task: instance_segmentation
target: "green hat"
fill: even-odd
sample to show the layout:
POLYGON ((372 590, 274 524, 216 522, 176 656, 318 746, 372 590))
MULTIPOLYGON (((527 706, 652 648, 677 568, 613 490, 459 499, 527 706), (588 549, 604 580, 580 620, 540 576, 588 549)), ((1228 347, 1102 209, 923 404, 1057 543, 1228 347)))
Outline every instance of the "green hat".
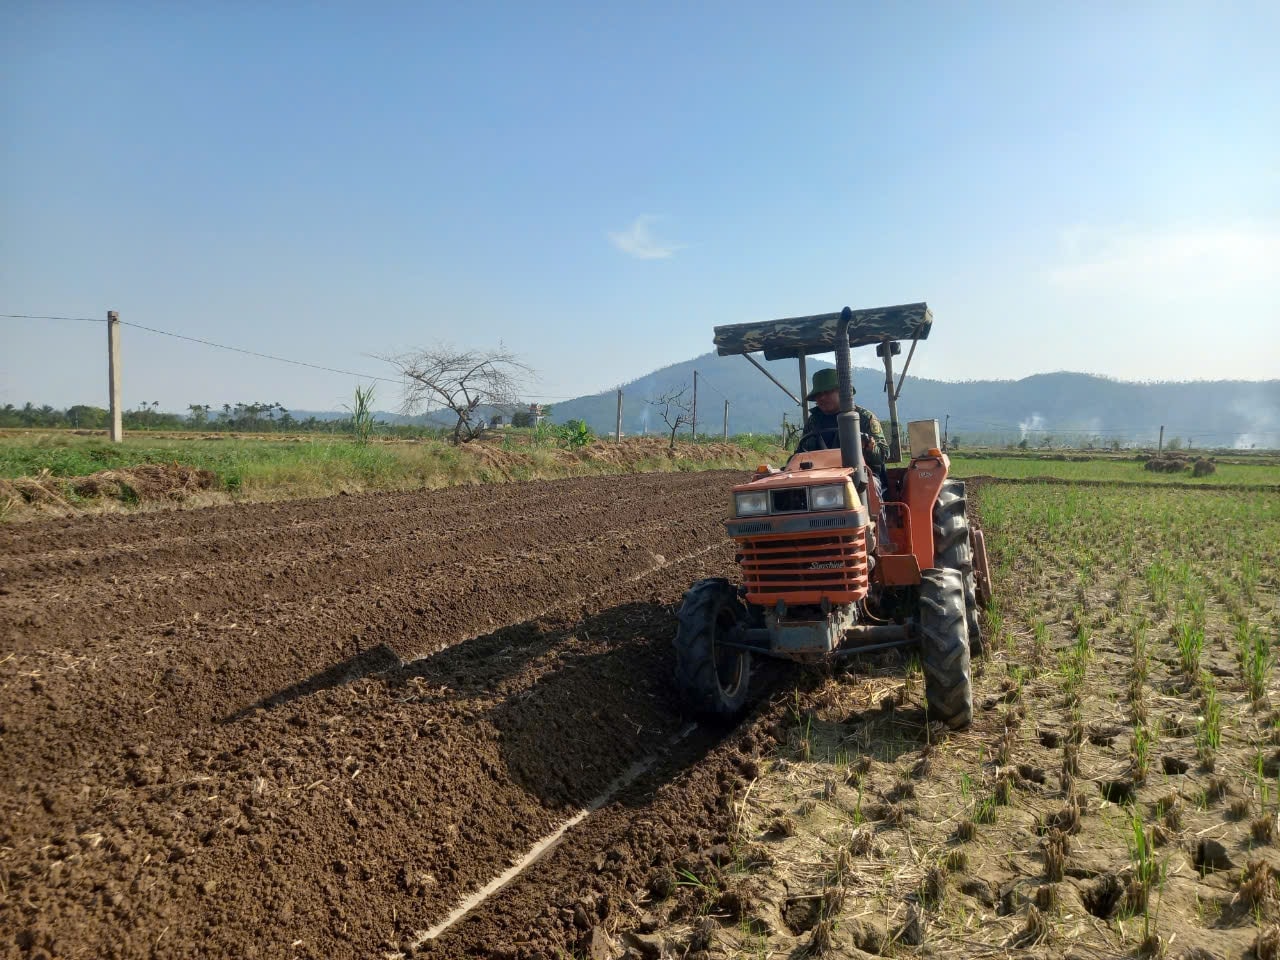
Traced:
MULTIPOLYGON (((812 380, 812 389, 805 399, 811 401, 819 394, 838 389, 839 383, 837 370, 833 368, 825 368, 815 371, 812 380)), ((851 394, 857 391, 851 387, 851 394)))

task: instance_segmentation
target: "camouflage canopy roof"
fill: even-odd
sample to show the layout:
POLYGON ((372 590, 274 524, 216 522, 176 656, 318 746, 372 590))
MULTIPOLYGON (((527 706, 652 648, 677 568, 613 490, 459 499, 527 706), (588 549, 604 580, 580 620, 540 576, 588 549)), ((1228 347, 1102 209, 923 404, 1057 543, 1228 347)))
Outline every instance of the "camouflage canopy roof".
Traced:
MULTIPOLYGON (((720 356, 762 352, 768 360, 831 352, 835 349, 841 312, 760 322, 718 326, 714 328, 714 343, 720 356)), ((851 348, 896 340, 927 339, 932 323, 932 315, 925 302, 852 311, 849 338, 851 348)))

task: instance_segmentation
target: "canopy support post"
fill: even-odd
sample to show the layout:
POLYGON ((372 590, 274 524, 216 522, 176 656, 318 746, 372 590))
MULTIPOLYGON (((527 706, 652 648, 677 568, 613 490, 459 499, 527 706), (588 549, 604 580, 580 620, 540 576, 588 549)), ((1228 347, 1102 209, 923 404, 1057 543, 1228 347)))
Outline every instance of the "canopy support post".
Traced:
MULTIPOLYGON (((801 390, 800 397, 806 397, 809 391, 807 373, 807 356, 801 353, 798 358, 799 372, 801 390)), ((809 429, 809 414, 806 401, 800 403, 801 411, 802 433, 807 433, 809 429)))

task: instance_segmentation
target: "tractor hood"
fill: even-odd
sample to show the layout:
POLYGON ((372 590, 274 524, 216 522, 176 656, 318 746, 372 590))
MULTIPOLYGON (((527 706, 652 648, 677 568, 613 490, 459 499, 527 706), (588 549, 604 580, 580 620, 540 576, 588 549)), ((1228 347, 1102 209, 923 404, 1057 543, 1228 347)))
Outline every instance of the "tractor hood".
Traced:
POLYGON ((763 487, 783 487, 806 486, 844 482, 851 479, 852 469, 840 464, 840 451, 837 449, 795 454, 781 470, 770 473, 758 473, 750 482, 733 487, 734 492, 759 489, 763 487))
POLYGON ((851 481, 852 469, 841 466, 839 450, 825 450, 794 455, 783 470, 759 473, 750 482, 733 486, 730 504, 731 518, 726 524, 728 534, 733 537, 804 533, 865 526, 868 521, 867 511, 860 503, 851 481), (831 495, 831 487, 844 489, 844 505, 832 508, 818 502, 818 494, 831 495), (751 509, 750 514, 744 510, 744 500, 751 509), (812 488, 825 488, 815 494, 812 488))

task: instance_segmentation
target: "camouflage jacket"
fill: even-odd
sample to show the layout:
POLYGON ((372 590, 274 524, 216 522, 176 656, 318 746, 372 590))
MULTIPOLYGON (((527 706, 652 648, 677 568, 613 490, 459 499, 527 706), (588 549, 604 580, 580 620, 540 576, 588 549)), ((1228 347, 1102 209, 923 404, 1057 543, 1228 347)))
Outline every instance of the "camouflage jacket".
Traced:
MULTIPOLYGON (((889 455, 889 446, 880 422, 874 413, 856 404, 854 410, 859 414, 864 456, 867 465, 878 472, 883 469, 889 455)), ((796 452, 806 452, 826 448, 835 449, 839 448, 838 415, 822 413, 816 406, 809 411, 809 435, 798 447, 796 452)))

